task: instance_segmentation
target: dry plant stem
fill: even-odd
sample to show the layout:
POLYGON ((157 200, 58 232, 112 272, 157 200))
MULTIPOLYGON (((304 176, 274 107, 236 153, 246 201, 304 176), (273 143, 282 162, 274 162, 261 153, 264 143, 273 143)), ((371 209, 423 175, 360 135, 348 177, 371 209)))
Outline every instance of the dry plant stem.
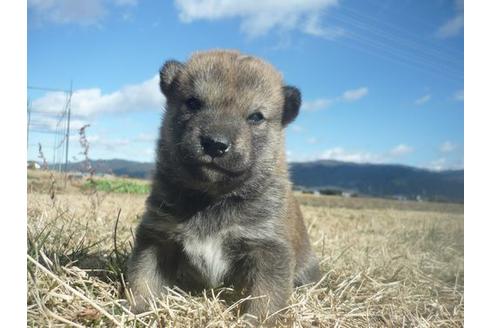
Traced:
POLYGON ((115 224, 114 229, 113 241, 114 249, 115 254, 117 258, 118 263, 120 259, 119 257, 119 254, 117 246, 117 233, 118 223, 120 218, 121 212, 121 208, 119 208, 115 224))
POLYGON ((84 326, 78 324, 68 320, 68 319, 62 317, 51 311, 45 307, 44 306, 44 310, 51 316, 55 319, 62 322, 74 327, 80 328, 84 328, 84 326))
POLYGON ((39 157, 42 161, 42 166, 40 167, 44 170, 47 170, 48 168, 48 164, 43 152, 41 143, 38 143, 38 159, 39 157))
POLYGON ((88 298, 84 295, 66 283, 55 275, 34 259, 31 256, 27 255, 27 259, 31 262, 42 271, 46 274, 69 290, 75 295, 79 297, 88 303, 96 309, 118 326, 123 327, 121 323, 117 320, 110 314, 96 303, 88 298))

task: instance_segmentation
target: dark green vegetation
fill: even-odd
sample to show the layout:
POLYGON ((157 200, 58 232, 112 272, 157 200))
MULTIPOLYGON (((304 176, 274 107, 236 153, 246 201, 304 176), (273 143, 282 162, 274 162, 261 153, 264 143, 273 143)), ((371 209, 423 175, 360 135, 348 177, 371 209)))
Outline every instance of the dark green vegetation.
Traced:
POLYGON ((84 185, 84 188, 94 188, 98 191, 110 192, 123 193, 146 194, 150 192, 150 184, 145 181, 140 181, 124 179, 109 179, 99 178, 91 181, 87 181, 84 185))

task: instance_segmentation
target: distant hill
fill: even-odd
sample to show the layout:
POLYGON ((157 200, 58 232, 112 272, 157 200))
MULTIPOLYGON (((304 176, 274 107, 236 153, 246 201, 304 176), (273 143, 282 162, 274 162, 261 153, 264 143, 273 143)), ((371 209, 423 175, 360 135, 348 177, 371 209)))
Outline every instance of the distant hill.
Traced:
POLYGON ((360 164, 326 160, 301 163, 290 163, 291 176, 294 184, 311 190, 334 189, 365 195, 381 197, 388 197, 442 201, 463 202, 464 198, 464 170, 433 171, 400 165, 376 164, 360 164))
MULTIPOLYGON (((347 192, 354 194, 381 197, 387 197, 441 201, 464 202, 464 170, 433 171, 400 165, 376 164, 361 164, 327 160, 320 160, 311 162, 293 163, 289 164, 292 179, 297 189, 312 190, 331 190, 347 192)), ((108 173, 117 175, 147 179, 151 177, 154 169, 154 163, 145 163, 115 159, 110 160, 95 160, 91 162, 96 173, 108 173)), ((69 163, 69 171, 84 171, 84 162, 69 163)))
MULTIPOLYGON (((113 174, 119 176, 125 176, 144 179, 150 179, 155 165, 154 163, 130 161, 126 160, 116 159, 111 159, 109 160, 91 160, 91 165, 96 173, 105 174, 113 174)), ((85 172, 86 170, 85 162, 76 162, 68 164, 68 170, 74 172, 85 172)))

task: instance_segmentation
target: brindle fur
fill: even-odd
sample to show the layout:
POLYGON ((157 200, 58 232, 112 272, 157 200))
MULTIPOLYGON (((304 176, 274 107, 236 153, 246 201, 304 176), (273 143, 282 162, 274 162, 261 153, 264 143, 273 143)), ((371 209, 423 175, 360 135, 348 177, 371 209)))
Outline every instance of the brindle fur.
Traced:
POLYGON ((281 75, 269 64, 257 58, 243 55, 237 51, 217 51, 195 53, 185 64, 174 61, 167 61, 160 72, 160 88, 168 100, 158 142, 156 170, 146 212, 137 229, 134 250, 129 262, 128 278, 133 297, 131 301, 134 311, 141 312, 147 307, 146 298, 152 295, 158 297, 168 287, 177 286, 186 291, 198 291, 223 285, 232 286, 243 295, 267 296, 244 304, 244 311, 261 318, 284 307, 291 294, 293 287, 317 281, 319 277, 318 261, 312 251, 300 209, 291 191, 284 149, 284 127, 297 116, 301 101, 299 92, 295 87, 284 86, 281 75), (212 159, 204 155, 198 140, 205 133, 219 133, 228 137, 232 142, 232 149, 223 157, 212 159), (254 125, 247 122, 248 115, 260 110, 266 119, 263 123, 254 125), (193 112, 184 104, 191 96, 199 100, 203 107, 193 112))

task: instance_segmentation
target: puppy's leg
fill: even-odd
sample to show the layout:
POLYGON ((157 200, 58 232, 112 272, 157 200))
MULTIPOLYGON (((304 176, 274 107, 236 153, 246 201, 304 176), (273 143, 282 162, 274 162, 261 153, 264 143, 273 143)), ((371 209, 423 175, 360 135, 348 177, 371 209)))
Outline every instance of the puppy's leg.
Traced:
POLYGON ((305 262, 300 263, 296 269, 294 281, 294 286, 297 287, 310 283, 314 283, 318 282, 321 277, 320 269, 319 266, 319 262, 316 256, 311 252, 306 258, 305 262))
MULTIPOLYGON (((238 284, 240 285, 244 296, 250 295, 257 298, 243 303, 242 311, 257 317, 259 321, 263 321, 267 316, 272 314, 286 306, 292 292, 293 286, 293 264, 291 260, 292 256, 287 246, 279 242, 274 241, 270 242, 262 242, 261 245, 253 246, 242 259, 241 263, 238 267, 244 274, 237 277, 241 280, 238 284)), ((274 321, 276 317, 272 317, 268 322, 270 323, 274 321)))
POLYGON ((164 278, 159 259, 159 250, 157 246, 147 245, 144 247, 136 247, 129 261, 128 270, 128 282, 131 293, 129 301, 130 301, 132 311, 136 313, 144 312, 148 307, 148 300, 153 297, 160 297, 164 289, 167 284, 164 278))
POLYGON ((318 282, 321 278, 321 273, 318 258, 313 254, 311 254, 308 261, 306 271, 305 269, 306 275, 306 282, 304 283, 308 283, 313 282, 313 283, 318 282))

